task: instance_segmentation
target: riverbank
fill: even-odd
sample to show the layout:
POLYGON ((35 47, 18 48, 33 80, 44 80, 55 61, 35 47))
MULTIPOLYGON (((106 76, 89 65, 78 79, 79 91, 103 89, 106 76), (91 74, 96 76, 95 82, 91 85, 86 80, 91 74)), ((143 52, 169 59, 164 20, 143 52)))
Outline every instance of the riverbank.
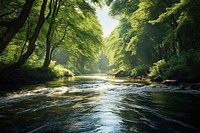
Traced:
POLYGON ((141 76, 133 77, 129 75, 125 72, 124 71, 120 71, 114 74, 108 74, 109 76, 113 76, 118 78, 122 77, 123 78, 128 78, 132 80, 133 82, 140 83, 149 83, 147 84, 155 83, 167 85, 176 85, 180 86, 178 85, 188 86, 192 86, 197 87, 195 86, 199 87, 200 86, 200 82, 199 79, 193 80, 181 80, 181 81, 173 79, 164 79, 160 76, 155 77, 151 77, 142 75, 141 76))
POLYGON ((42 68, 22 68, 14 70, 9 73, 1 73, 0 76, 0 86, 12 86, 20 84, 32 83, 36 83, 48 81, 63 77, 71 77, 75 75, 69 70, 65 69, 60 69, 42 68))

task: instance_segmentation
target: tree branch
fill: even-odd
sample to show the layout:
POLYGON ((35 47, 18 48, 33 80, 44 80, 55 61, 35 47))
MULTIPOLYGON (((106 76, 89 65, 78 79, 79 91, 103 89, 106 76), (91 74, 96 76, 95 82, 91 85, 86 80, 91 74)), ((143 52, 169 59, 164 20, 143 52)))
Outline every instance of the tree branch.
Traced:
POLYGON ((15 8, 13 11, 3 14, 0 15, 0 19, 1 18, 8 15, 13 14, 11 13, 15 12, 15 8))
POLYGON ((47 20, 50 16, 52 11, 52 1, 54 0, 51 0, 49 4, 49 12, 45 19, 47 20))
POLYGON ((62 37, 58 43, 56 44, 59 45, 60 45, 62 41, 63 41, 66 36, 67 28, 69 26, 66 26, 64 30, 64 33, 62 37))
MULTIPOLYGON (((7 29, 0 38, 0 55, 3 52, 8 45, 11 40, 16 34, 23 26, 25 22, 29 16, 33 3, 36 0, 26 0, 26 1, 19 16, 14 20, 8 23, 7 24, 7 29)), ((3 26, 3 23, 2 24, 3 26)))
MULTIPOLYGON (((4 18, 3 17, 11 14, 16 11, 15 10, 15 8, 13 11, 3 14, 0 15, 0 18, 4 18)), ((8 26, 10 22, 0 22, 0 26, 4 27, 8 27, 8 26)))

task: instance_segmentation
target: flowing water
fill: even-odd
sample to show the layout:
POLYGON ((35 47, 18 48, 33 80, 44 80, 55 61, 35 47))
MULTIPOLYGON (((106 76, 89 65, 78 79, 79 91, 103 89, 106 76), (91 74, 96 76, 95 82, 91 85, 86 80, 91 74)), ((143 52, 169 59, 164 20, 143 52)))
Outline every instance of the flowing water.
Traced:
POLYGON ((25 85, 21 87, 14 86, 19 90, 1 91, 0 94, 0 132, 20 132, 39 133, 43 132, 74 133, 200 133, 200 91, 199 87, 169 86, 157 84, 148 84, 136 83, 123 79, 111 79, 105 76, 79 76, 81 77, 68 78, 36 85, 25 85))

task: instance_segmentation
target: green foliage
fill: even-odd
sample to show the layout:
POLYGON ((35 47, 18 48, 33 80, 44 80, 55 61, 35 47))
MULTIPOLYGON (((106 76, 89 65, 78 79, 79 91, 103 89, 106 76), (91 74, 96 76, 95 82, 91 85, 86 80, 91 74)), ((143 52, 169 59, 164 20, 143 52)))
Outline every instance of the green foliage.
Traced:
POLYGON ((0 57, 0 68, 5 67, 14 62, 19 58, 19 55, 16 50, 20 50, 20 47, 16 45, 13 44, 11 45, 5 49, 5 50, 1 56, 0 57))
POLYGON ((49 67, 56 77, 62 77, 70 75, 74 76, 72 75, 74 75, 71 71, 66 69, 67 68, 63 68, 65 67, 61 65, 56 65, 56 62, 54 61, 52 61, 50 65, 50 67, 49 67))
POLYGON ((123 15, 129 15, 133 12, 138 8, 137 6, 139 2, 138 0, 127 0, 129 1, 125 0, 116 0, 114 1, 110 0, 110 1, 108 0, 106 1, 109 6, 112 1, 112 4, 110 13, 112 16, 123 15))
POLYGON ((200 17, 197 13, 199 11, 200 1, 188 0, 161 1, 159 0, 140 0, 136 1, 132 0, 128 1, 121 0, 117 1, 111 0, 106 2, 111 6, 110 15, 117 16, 120 21, 120 25, 114 30, 110 37, 106 40, 108 52, 109 63, 113 71, 120 70, 131 70, 130 74, 134 77, 145 74, 146 69, 149 64, 153 64, 148 75, 151 77, 157 77, 161 75, 163 79, 176 79, 180 81, 195 81, 195 78, 199 80, 199 73, 197 68, 199 65, 199 56, 198 52, 200 48, 199 29, 200 17), (132 6, 126 6, 131 3, 132 3, 132 6))
MULTIPOLYGON (((47 18, 43 26, 35 44, 36 48, 32 48, 34 51, 25 64, 25 67, 30 67, 30 69, 35 69, 41 67, 44 61, 46 47, 45 45, 50 42, 50 60, 58 62, 55 64, 57 65, 49 66, 53 73, 56 73, 57 77, 63 76, 67 72, 58 64, 60 63, 66 67, 77 71, 81 73, 84 72, 93 72, 97 70, 97 62, 99 57, 99 53, 101 50, 103 45, 102 30, 96 15, 95 14, 95 5, 101 6, 103 1, 95 0, 88 1, 84 0, 52 0, 52 4, 49 0, 48 5, 45 14, 47 18), (58 58, 58 55, 63 56, 58 58), (63 52, 59 49, 63 49, 63 52)), ((29 39, 33 34, 38 18, 41 9, 41 5, 42 1, 35 1, 32 8, 28 19, 22 28, 10 42, 10 43, 6 50, 0 56, 0 67, 3 68, 9 66, 17 61, 21 58, 20 55, 25 53, 29 44, 29 39)), ((0 6, 2 10, 0 12, 0 37, 6 29, 1 24, 12 20, 18 16, 25 2, 21 0, 13 1, 7 0, 9 1, 0 1, 0 6)))
POLYGON ((197 82, 199 80, 200 76, 199 68, 200 64, 200 52, 199 50, 197 51, 189 50, 185 52, 180 54, 179 56, 174 56, 168 61, 167 62, 165 66, 162 70, 163 77, 166 79, 175 79, 181 82, 189 81, 192 82, 197 82))
POLYGON ((181 13, 180 12, 180 10, 185 10, 185 8, 190 0, 180 0, 180 1, 172 5, 169 5, 171 6, 166 8, 166 12, 162 13, 158 18, 157 20, 149 21, 150 23, 155 24, 166 20, 170 18, 168 17, 173 17, 173 15, 181 13))
MULTIPOLYGON (((149 77, 155 77, 160 75, 165 79, 176 79, 180 81, 195 81, 195 79, 200 79, 198 67, 200 64, 200 31, 200 18, 199 14, 200 0, 173 0, 168 1, 152 0, 107 0, 105 1, 110 7, 110 15, 118 19, 120 23, 114 30, 110 36, 103 42, 101 26, 95 14, 95 5, 101 6, 103 1, 99 0, 92 0, 88 1, 84 0, 53 0, 53 3, 48 2, 49 6, 45 13, 46 17, 50 13, 48 18, 45 23, 36 42, 36 48, 32 48, 34 51, 24 66, 34 71, 48 72, 51 75, 58 77, 65 75, 68 71, 64 68, 70 69, 77 73, 89 73, 98 71, 98 66, 105 70, 109 68, 105 67, 109 59, 109 67, 111 72, 117 72, 121 71, 128 72, 134 77, 148 73, 149 69, 149 64, 154 64, 150 69, 149 77), (50 60, 53 60, 49 68, 45 69, 36 69, 41 67, 44 59, 47 43, 50 44, 50 60), (106 57, 99 57, 99 51, 105 51, 106 57)), ((6 67, 20 59, 22 54, 26 52, 29 41, 28 41, 33 34, 38 18, 42 1, 35 1, 27 21, 21 29, 10 42, 9 45, 0 56, 0 68, 6 67)), ((0 30, 0 37, 6 31, 5 23, 14 20, 19 14, 25 2, 21 0, 12 1, 12 0, 0 1, 0 30)), ((22 73, 20 69, 19 74, 22 73)))
POLYGON ((180 80, 184 79, 187 75, 186 74, 188 70, 188 69, 185 63, 185 58, 182 56, 178 56, 180 57, 172 57, 167 63, 165 67, 165 69, 163 69, 163 73, 162 71, 164 79, 175 79, 180 80))
POLYGON ((109 65, 109 61, 106 55, 102 53, 101 53, 99 58, 98 65, 99 72, 103 73, 108 72, 109 68, 108 63, 109 65))
POLYGON ((180 82, 186 82, 184 81, 191 82, 198 82, 198 80, 200 77, 200 72, 198 71, 198 67, 200 64, 200 57, 199 50, 197 51, 189 50, 184 53, 181 53, 179 56, 177 55, 172 56, 168 61, 162 60, 160 60, 153 65, 150 69, 150 73, 147 75, 153 78, 160 76, 164 79, 174 79, 179 81, 180 82))
MULTIPOLYGON (((98 59, 99 53, 99 52, 102 48, 103 44, 102 40, 102 30, 98 20, 97 19, 96 15, 94 13, 94 9, 88 2, 82 1, 71 1, 64 2, 64 0, 62 4, 66 6, 61 6, 59 13, 57 17, 58 19, 55 24, 55 31, 53 31, 54 35, 52 37, 52 46, 59 50, 56 50, 55 49, 54 55, 59 54, 60 50, 59 52, 60 47, 65 50, 65 55, 69 56, 68 57, 66 61, 67 67, 68 68, 73 69, 76 73, 83 72, 88 72, 90 68, 92 72, 94 68, 91 68, 92 64, 96 63, 98 59), (58 43, 60 39, 64 35, 64 37, 60 44, 58 43), (64 33, 63 29, 67 29, 65 35, 64 33), (57 24, 60 23, 60 25, 57 24), (67 14, 65 13, 68 12, 67 14)), ((97 4, 99 2, 95 1, 93 1, 97 4)))
POLYGON ((137 78, 135 77, 139 76, 147 76, 147 75, 149 71, 149 66, 147 65, 142 64, 144 65, 139 65, 135 67, 135 68, 131 70, 131 75, 130 73, 131 77, 137 78))
POLYGON ((163 60, 160 60, 155 63, 153 63, 153 65, 150 69, 149 71, 151 72, 148 74, 148 76, 153 78, 158 77, 162 75, 163 75, 164 69, 166 67, 166 63, 165 59, 161 59, 163 60))

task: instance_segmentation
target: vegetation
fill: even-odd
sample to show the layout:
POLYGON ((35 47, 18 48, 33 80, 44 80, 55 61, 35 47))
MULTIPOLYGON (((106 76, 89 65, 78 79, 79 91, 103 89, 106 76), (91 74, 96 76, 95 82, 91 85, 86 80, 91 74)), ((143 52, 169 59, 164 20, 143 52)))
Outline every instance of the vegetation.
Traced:
POLYGON ((190 0, 162 0, 164 1, 156 0, 131 0, 127 1, 123 0, 113 1, 115 0, 110 0, 106 2, 110 7, 110 13, 113 17, 117 17, 121 23, 106 40, 107 50, 107 56, 110 60, 109 64, 112 69, 111 71, 122 70, 127 72, 134 77, 145 75, 154 78, 161 76, 162 79, 174 79, 183 82, 199 82, 200 76, 198 69, 199 64, 200 36, 199 27, 200 21, 200 17, 198 14, 200 3, 200 1, 190 0))
POLYGON ((70 69, 76 73, 91 72, 96 70, 97 63, 99 56, 99 52, 102 48, 103 44, 102 32, 101 27, 95 13, 95 6, 101 6, 102 2, 94 0, 89 1, 83 0, 45 0, 41 1, 29 0, 17 0, 15 1, 10 0, 6 1, 0 1, 0 5, 1 9, 0 14, 0 79, 7 81, 5 82, 14 81, 31 80, 31 78, 40 80, 51 79, 55 77, 68 76, 72 74, 66 69, 70 69), (63 58, 59 58, 59 56, 63 56, 63 58), (37 74, 39 78, 35 78, 37 74))
POLYGON ((194 82, 199 82, 200 76, 198 69, 200 62, 200 25, 200 20, 199 11, 200 1, 196 0, 127 0, 71 0, 14 0, 0 1, 0 79, 8 81, 17 80, 29 80, 37 74, 38 78, 49 79, 63 76, 70 75, 69 69, 76 74, 84 73, 105 72, 116 73, 137 78, 138 76, 154 78, 159 77, 163 79, 174 79, 183 82, 187 81, 194 82), (95 7, 101 6, 105 3, 110 6, 110 15, 118 19, 120 23, 113 31, 109 37, 103 40, 101 27, 95 13, 95 7))

